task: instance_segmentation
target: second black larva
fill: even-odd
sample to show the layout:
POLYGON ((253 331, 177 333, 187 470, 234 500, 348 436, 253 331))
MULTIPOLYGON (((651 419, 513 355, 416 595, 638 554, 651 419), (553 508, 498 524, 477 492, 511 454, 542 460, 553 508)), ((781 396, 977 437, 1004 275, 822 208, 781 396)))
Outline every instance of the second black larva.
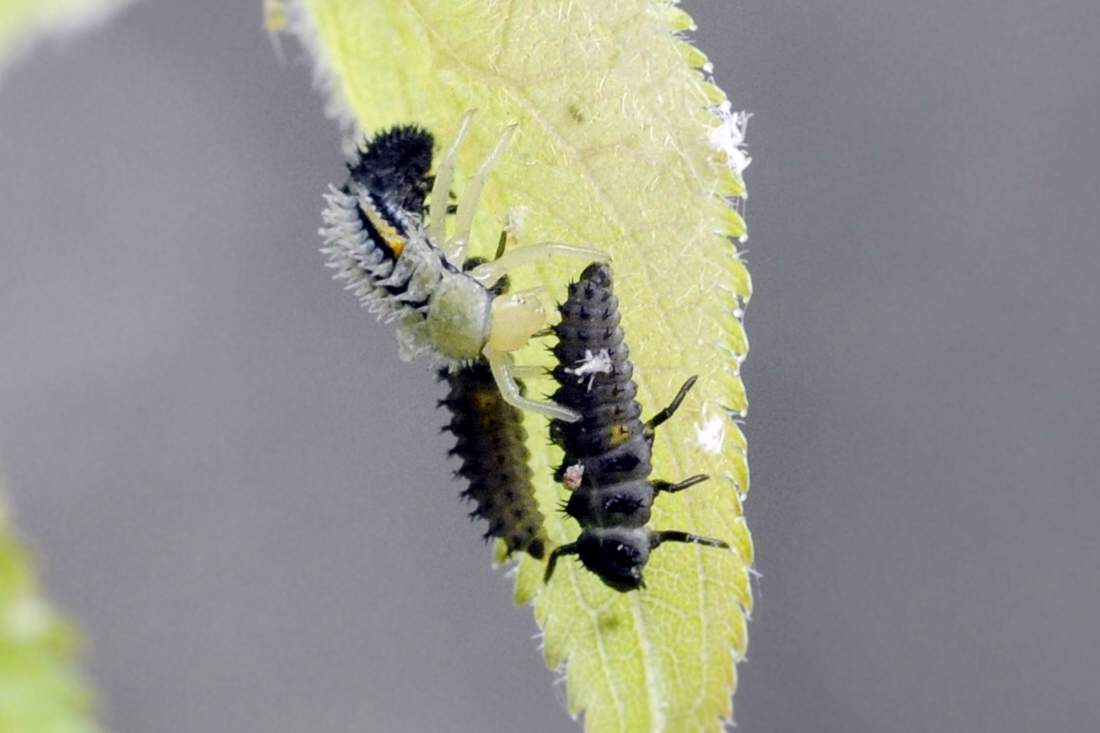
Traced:
POLYGON ((728 549, 728 543, 678 530, 655 531, 647 528, 655 495, 684 490, 709 478, 701 473, 674 483, 650 479, 652 445, 656 428, 672 417, 696 381, 694 377, 687 380, 669 404, 643 424, 628 350, 620 324, 618 301, 613 292, 609 266, 597 263, 585 269, 578 281, 570 286, 568 298, 560 308, 561 321, 553 328, 559 339, 554 351, 558 363, 552 374, 560 386, 553 399, 582 414, 577 422, 551 421, 550 436, 566 455, 555 476, 572 492, 563 509, 582 526, 578 540, 558 547, 551 553, 545 573, 546 583, 552 578, 558 558, 565 555, 577 555, 585 567, 612 588, 624 593, 644 586, 643 572, 651 550, 666 542, 683 542, 728 549))
POLYGON ((461 494, 475 505, 470 518, 479 518, 489 522, 484 539, 497 538, 503 540, 507 553, 522 551, 542 560, 548 543, 542 514, 535 498, 525 432, 519 409, 503 400, 488 368, 483 362, 456 371, 440 374, 448 386, 448 396, 440 403, 451 413, 451 419, 444 429, 452 433, 456 442, 450 453, 461 461, 455 475, 466 480, 468 486, 461 494))
POLYGON ((483 263, 465 257, 480 191, 517 128, 507 128, 462 191, 457 206, 449 205, 457 153, 474 117, 472 110, 462 118, 432 177, 434 136, 415 124, 385 130, 364 143, 349 169, 348 181, 327 193, 322 234, 328 264, 366 306, 387 320, 395 320, 403 359, 425 356, 439 369, 451 392, 441 404, 451 411, 450 429, 457 441, 452 453, 462 460, 457 473, 469 483, 463 494, 476 504, 472 515, 489 521, 487 536, 502 539, 508 552, 521 551, 541 560, 549 547, 544 518, 535 499, 521 409, 550 417, 550 436, 566 455, 554 478, 571 493, 563 509, 582 526, 578 539, 550 551, 544 578, 550 583, 559 557, 573 554, 609 587, 623 593, 644 587, 643 571, 651 551, 664 542, 685 542, 724 548, 725 542, 677 530, 648 529, 652 503, 657 493, 681 491, 708 478, 700 474, 675 483, 649 479, 654 429, 672 416, 696 381, 689 378, 669 405, 643 424, 606 255, 593 249, 546 241, 505 251, 506 235, 501 236, 496 259, 483 263), (547 332, 544 309, 537 292, 508 293, 501 280, 516 268, 561 255, 591 261, 560 307, 561 321, 547 332), (559 385, 550 402, 525 396, 511 355, 533 337, 556 333, 554 377, 559 385), (448 213, 456 215, 448 237, 448 213))

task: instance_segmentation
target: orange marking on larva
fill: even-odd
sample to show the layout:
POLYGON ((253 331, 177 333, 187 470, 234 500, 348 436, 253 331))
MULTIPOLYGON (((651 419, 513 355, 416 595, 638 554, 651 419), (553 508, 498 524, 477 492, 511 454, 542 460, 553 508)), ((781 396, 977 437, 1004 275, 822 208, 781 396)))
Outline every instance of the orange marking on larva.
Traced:
POLYGON ((404 249, 404 241, 400 239, 394 239, 386 238, 386 243, 393 253, 395 257, 400 257, 404 249))
POLYGON ((616 423, 609 427, 611 446, 616 447, 626 442, 631 436, 628 426, 623 423, 616 423))
POLYGON ((371 224, 381 237, 386 247, 391 251, 395 258, 400 257, 405 247, 405 241, 400 234, 381 214, 373 205, 360 201, 360 207, 371 224))

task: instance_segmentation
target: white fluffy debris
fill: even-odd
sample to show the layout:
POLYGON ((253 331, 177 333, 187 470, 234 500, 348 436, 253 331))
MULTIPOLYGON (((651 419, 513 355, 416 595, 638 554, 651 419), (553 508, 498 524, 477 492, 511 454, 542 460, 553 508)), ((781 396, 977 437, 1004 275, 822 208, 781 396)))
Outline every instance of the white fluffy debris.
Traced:
POLYGON ((564 487, 570 491, 574 491, 580 488, 583 479, 584 471, 584 464, 578 463, 567 467, 564 473, 562 482, 564 487))
POLYGON ((747 124, 752 115, 746 111, 733 111, 730 103, 726 100, 715 111, 720 121, 718 125, 710 130, 709 141, 713 148, 723 153, 726 157, 729 168, 740 175, 750 164, 752 159, 747 153, 746 134, 747 124))
POLYGON ((703 451, 709 454, 718 455, 722 450, 725 442, 726 428, 726 419, 719 415, 713 414, 704 423, 695 425, 696 439, 696 444, 703 451))
POLYGON ((588 379, 587 391, 590 391, 596 374, 611 374, 613 367, 610 354, 607 349, 603 349, 595 355, 590 351, 586 349, 584 358, 579 362, 579 366, 571 369, 567 368, 565 371, 578 377, 578 383, 583 381, 587 375, 588 379))

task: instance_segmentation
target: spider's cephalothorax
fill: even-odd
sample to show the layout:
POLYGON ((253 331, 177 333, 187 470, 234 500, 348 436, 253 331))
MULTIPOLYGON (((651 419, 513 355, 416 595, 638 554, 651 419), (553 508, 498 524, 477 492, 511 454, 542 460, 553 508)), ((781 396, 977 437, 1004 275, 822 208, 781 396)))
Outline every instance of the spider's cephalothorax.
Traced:
POLYGON ((726 542, 679 531, 656 531, 646 528, 655 496, 660 492, 678 492, 709 478, 700 474, 676 483, 649 479, 654 430, 673 415, 695 382, 694 376, 685 383, 670 404, 646 422, 641 422, 629 351, 624 341, 609 266, 594 263, 585 269, 578 281, 570 286, 568 299, 560 308, 562 320, 554 329, 559 339, 554 351, 558 363, 552 374, 560 385, 552 399, 582 415, 580 420, 571 423, 551 421, 551 438, 566 453, 555 477, 573 492, 563 509, 583 527, 577 541, 556 548, 550 556, 544 577, 549 582, 559 555, 577 554, 586 568, 615 590, 625 592, 644 586, 643 571, 651 551, 663 542, 684 542, 727 548, 726 542))
POLYGON ((464 189, 455 211, 454 232, 447 238, 446 214, 457 152, 474 114, 469 111, 462 119, 457 134, 440 163, 433 182, 428 176, 434 138, 416 126, 401 126, 385 131, 365 143, 349 167, 349 178, 342 188, 330 187, 321 233, 328 264, 366 306, 388 320, 397 319, 402 358, 409 360, 423 355, 450 371, 484 358, 506 402, 562 421, 574 421, 579 415, 556 404, 525 399, 516 383, 511 355, 545 326, 545 312, 535 291, 495 295, 491 288, 511 270, 553 257, 567 256, 602 262, 607 256, 593 250, 550 242, 521 247, 471 269, 462 267, 476 205, 488 175, 517 128, 509 126, 464 189))
POLYGON ((521 410, 504 401, 486 362, 482 361, 441 375, 450 388, 446 399, 440 403, 451 412, 451 422, 444 428, 454 434, 456 443, 450 454, 460 457, 461 464, 455 475, 468 480, 468 488, 461 493, 476 504, 470 516, 484 519, 490 524, 484 538, 497 537, 505 543, 508 553, 523 551, 538 559, 544 557, 546 544, 544 520, 534 496, 526 439, 521 410))

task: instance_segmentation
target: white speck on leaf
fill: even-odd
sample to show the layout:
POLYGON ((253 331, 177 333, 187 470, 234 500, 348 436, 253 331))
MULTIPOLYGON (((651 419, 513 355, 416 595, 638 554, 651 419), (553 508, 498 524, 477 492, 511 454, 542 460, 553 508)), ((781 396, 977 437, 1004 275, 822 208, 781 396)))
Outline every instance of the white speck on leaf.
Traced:
POLYGON ((728 167, 740 175, 750 165, 752 158, 747 154, 746 138, 747 124, 752 115, 746 111, 732 111, 730 103, 726 101, 715 111, 720 120, 719 124, 710 131, 709 140, 712 147, 726 155, 728 167))
POLYGON ((696 440, 702 450, 711 454, 720 454, 725 440, 726 420, 721 416, 716 414, 711 416, 705 422, 696 425, 696 440))

